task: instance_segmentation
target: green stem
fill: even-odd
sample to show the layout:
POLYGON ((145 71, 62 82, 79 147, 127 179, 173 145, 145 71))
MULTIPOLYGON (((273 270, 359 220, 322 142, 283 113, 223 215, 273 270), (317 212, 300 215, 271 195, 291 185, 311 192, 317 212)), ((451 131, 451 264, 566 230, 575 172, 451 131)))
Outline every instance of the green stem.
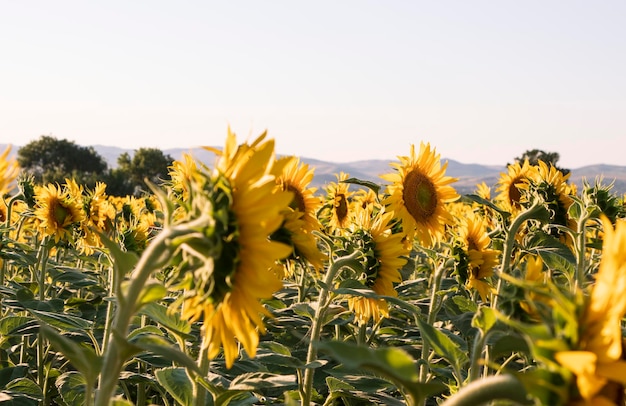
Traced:
MULTIPOLYGON (((46 236, 42 241, 38 255, 39 259, 38 266, 38 278, 39 301, 44 303, 45 299, 45 293, 46 267, 48 260, 49 253, 48 244, 48 239, 46 236)), ((39 332, 37 342, 37 352, 38 374, 38 383, 44 393, 46 380, 44 372, 44 360, 45 356, 44 341, 43 333, 39 332)))
POLYGON ((509 400, 520 404, 527 405, 534 404, 528 399, 526 390, 521 381, 512 375, 508 374, 504 375, 493 375, 473 382, 465 386, 455 394, 443 402, 441 406, 474 406, 484 404, 494 400, 509 400))
MULTIPOLYGON (((506 239, 504 244, 501 265, 498 275, 510 273, 510 267, 512 256, 512 252, 515 245, 515 238, 519 229, 525 221, 535 217, 538 214, 545 210, 544 206, 539 201, 535 201, 532 206, 525 211, 519 214, 509 228, 506 239)), ((503 282, 502 278, 498 278, 498 281, 495 295, 491 304, 492 309, 497 309, 497 306, 501 292, 503 282)))
POLYGON ((583 289, 586 276, 586 260, 585 262, 586 254, 586 224, 589 217, 587 216, 582 216, 577 223, 577 232, 576 236, 577 240, 576 245, 578 258, 577 259, 577 265, 575 278, 575 282, 572 287, 572 289, 575 293, 576 289, 583 289))
POLYGON ((324 323, 325 313, 331 302, 329 299, 330 288, 336 275, 342 268, 347 267, 354 268, 361 265, 355 260, 361 255, 361 251, 356 251, 349 255, 338 258, 331 264, 325 276, 324 284, 320 289, 317 307, 311 328, 311 335, 307 353, 306 368, 300 392, 301 394, 301 402, 302 406, 307 406, 311 403, 312 394, 313 378, 315 370, 309 364, 317 359, 317 351, 316 344, 320 337, 321 330, 324 323))
POLYGON ((165 228, 147 247, 136 266, 125 292, 118 292, 116 311, 107 345, 104 349, 103 364, 100 376, 99 387, 96 393, 95 406, 107 406, 118 382, 120 373, 128 355, 126 338, 131 319, 138 309, 137 303, 148 279, 154 271, 166 266, 170 261, 173 249, 171 242, 176 238, 192 232, 195 227, 201 226, 207 223, 208 217, 202 216, 188 223, 177 226, 165 228))
MULTIPOLYGON (((445 273, 445 261, 441 265, 436 268, 432 276, 433 280, 432 279, 429 307, 427 317, 427 322, 429 325, 433 325, 439 308, 438 300, 439 298, 438 293, 442 278, 445 273)), ((422 362, 420 366, 419 377, 419 382, 426 382, 427 375, 429 371, 428 360, 430 349, 429 343, 425 340, 422 340, 422 347, 421 358, 422 362)))
MULTIPOLYGON (((204 334, 197 362, 202 378, 208 376, 210 364, 208 354, 208 345, 203 341, 207 338, 204 334)), ((187 373, 191 379, 193 387, 193 391, 194 405, 198 405, 200 406, 205 405, 206 401, 207 391, 204 386, 198 383, 194 377, 194 373, 188 370, 187 373)))

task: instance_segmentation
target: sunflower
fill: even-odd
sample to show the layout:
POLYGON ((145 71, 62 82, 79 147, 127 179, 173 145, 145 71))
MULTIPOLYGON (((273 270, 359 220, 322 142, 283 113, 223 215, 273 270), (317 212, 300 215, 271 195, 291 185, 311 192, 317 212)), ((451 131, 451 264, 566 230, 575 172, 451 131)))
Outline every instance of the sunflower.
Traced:
POLYGON ((200 174, 198 166, 192 156, 188 154, 183 154, 183 160, 181 161, 175 160, 169 168, 169 173, 171 181, 171 189, 175 192, 177 196, 184 200, 189 199, 190 186, 190 182, 200 182, 204 179, 200 174))
MULTIPOLYGON (((356 245, 363 253, 365 257, 364 264, 364 274, 362 278, 364 285, 379 295, 396 297, 398 295, 393 285, 401 281, 400 269, 406 264, 409 251, 402 242, 404 235, 400 233, 392 233, 393 213, 385 213, 382 209, 373 215, 367 209, 359 209, 352 228, 351 237, 356 240, 356 245)), ((354 312, 357 321, 361 324, 367 324, 371 318, 377 323, 384 317, 388 317, 388 303, 383 299, 364 297, 349 297, 348 302, 349 309, 354 312)))
POLYGON ((278 188, 283 191, 290 192, 293 196, 289 207, 283 212, 284 222, 280 229, 273 234, 272 238, 293 246, 293 252, 290 258, 295 259, 305 259, 317 270, 322 269, 326 256, 319 250, 317 240, 313 232, 321 230, 321 225, 316 215, 321 205, 321 198, 315 195, 316 189, 307 187, 313 179, 314 173, 307 164, 302 164, 296 157, 288 157, 278 160, 274 171, 278 188))
MULTIPOLYGON (((544 161, 539 161, 531 176, 521 182, 518 187, 530 197, 534 195, 540 197, 547 207, 550 217, 549 224, 569 227, 575 230, 576 226, 574 219, 569 218, 568 211, 573 201, 572 197, 576 194, 575 188, 567 183, 567 181, 571 173, 565 175, 551 164, 548 166, 544 161)), ((574 244, 568 234, 564 233, 559 228, 550 226, 548 230, 551 235, 562 239, 571 244, 574 244)))
POLYGON ((626 221, 619 219, 614 228, 608 219, 602 215, 604 234, 602 256, 594 285, 579 324, 579 341, 573 350, 556 352, 556 360, 575 374, 577 387, 581 397, 590 404, 598 404, 602 401, 606 404, 616 404, 618 400, 610 393, 615 390, 618 396, 622 396, 626 385, 626 363, 624 359, 621 322, 626 313, 626 251, 623 247, 626 243, 626 221))
POLYGON ((499 251, 490 248, 491 240, 487 233, 487 222, 480 216, 472 212, 468 212, 460 221, 459 236, 461 244, 467 263, 467 286, 478 291, 483 302, 487 301, 493 290, 489 280, 499 262, 499 251))
POLYGON ((326 195, 324 205, 325 209, 322 214, 323 218, 323 222, 328 232, 342 234, 350 224, 354 216, 352 199, 354 192, 349 190, 350 183, 342 182, 350 178, 347 173, 341 172, 336 175, 337 181, 329 183, 326 188, 326 195))
POLYGON ((184 296, 182 316, 191 321, 202 319, 203 349, 207 350, 208 359, 213 359, 223 350, 226 366, 230 368, 238 354, 238 342, 240 342, 248 355, 254 358, 259 341, 259 332, 265 332, 262 316, 271 316, 260 301, 271 297, 283 285, 272 269, 277 261, 286 257, 292 252, 289 246, 269 239, 269 237, 283 222, 282 214, 292 201, 292 194, 276 188, 276 181, 271 171, 274 160, 274 140, 264 141, 265 133, 249 144, 236 145, 236 135, 229 130, 224 150, 220 153, 212 178, 212 186, 205 191, 212 197, 217 222, 225 222, 216 225, 216 232, 221 233, 221 249, 218 255, 207 263, 212 265, 198 268, 194 273, 193 284, 184 296))
POLYGON ((446 224, 452 224, 454 220, 446 207, 446 203, 455 201, 460 197, 451 185, 457 179, 444 175, 448 164, 441 165, 439 154, 427 144, 421 143, 419 154, 416 156, 414 145, 411 145, 410 156, 399 156, 400 163, 391 163, 397 169, 397 173, 386 174, 381 177, 390 182, 387 188, 388 197, 382 202, 401 219, 403 231, 410 239, 417 237, 418 241, 425 246, 431 246, 439 240, 444 231, 446 224))
POLYGON ((11 193, 13 189, 15 184, 14 182, 18 175, 20 171, 20 169, 15 159, 8 159, 8 156, 11 150, 10 144, 1 155, 0 153, 0 196, 4 196, 11 193))
POLYGON ((67 241, 72 239, 75 227, 80 225, 85 220, 85 215, 80 203, 76 198, 72 197, 67 189, 62 189, 58 185, 48 184, 49 185, 36 187, 35 198, 37 203, 34 214, 39 223, 39 228, 45 236, 52 236, 57 244, 60 240, 67 241))
POLYGON ((499 192, 495 199, 498 205, 504 210, 514 215, 518 213, 521 209, 522 197, 522 193, 519 186, 526 180, 534 176, 535 167, 530 165, 529 161, 526 160, 520 165, 519 161, 507 166, 507 173, 500 173, 500 178, 497 184, 496 192, 499 192))
POLYGON ((106 184, 102 182, 97 182, 94 189, 88 192, 83 199, 83 207, 86 214, 86 220, 82 224, 82 232, 83 236, 79 241, 79 248, 84 252, 89 254, 93 253, 93 247, 103 247, 99 233, 103 232, 111 228, 116 214, 114 206, 109 201, 106 194, 106 184))

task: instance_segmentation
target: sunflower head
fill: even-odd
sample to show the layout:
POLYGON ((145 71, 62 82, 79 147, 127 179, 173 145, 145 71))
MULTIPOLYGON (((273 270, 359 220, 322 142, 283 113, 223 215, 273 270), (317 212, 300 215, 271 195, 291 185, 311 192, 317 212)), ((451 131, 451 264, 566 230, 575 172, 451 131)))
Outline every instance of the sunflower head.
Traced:
POLYGON ((84 220, 85 216, 81 203, 75 197, 71 196, 67 187, 63 188, 57 185, 51 184, 47 184, 49 185, 36 187, 35 192, 35 197, 37 204, 34 213, 35 217, 39 222, 39 228, 45 236, 49 236, 53 237, 55 242, 62 240, 67 242, 73 240, 73 233, 84 220))
POLYGON ((293 195, 276 187, 276 180, 272 170, 274 162, 274 144, 272 140, 265 140, 265 133, 250 143, 237 144, 235 135, 229 131, 224 151, 216 151, 219 157, 212 172, 199 168, 203 181, 189 183, 191 189, 189 195, 194 201, 207 202, 202 204, 190 203, 185 208, 204 207, 214 220, 209 229, 203 231, 205 238, 210 241, 205 252, 195 249, 184 252, 187 258, 184 262, 197 264, 185 280, 187 289, 182 298, 182 316, 190 321, 202 320, 203 346, 207 349, 209 358, 214 358, 223 350, 226 366, 230 368, 238 354, 239 341, 248 355, 254 358, 259 340, 259 332, 265 331, 262 315, 270 315, 260 301, 271 297, 282 285, 274 269, 276 262, 288 256, 291 251, 291 247, 268 238, 283 224, 285 211, 289 208, 293 195))
POLYGON ((531 166, 527 159, 521 165, 519 161, 508 165, 506 173, 501 173, 496 190, 499 192, 495 199, 497 204, 504 210, 514 215, 518 213, 522 207, 522 193, 520 186, 528 179, 533 177, 536 170, 534 166, 531 166))
POLYGON ((348 173, 341 172, 336 175, 337 181, 329 183, 326 188, 326 193, 320 215, 322 223, 329 234, 344 234, 354 218, 354 204, 353 200, 354 192, 349 190, 350 184, 345 182, 349 177, 348 173))
MULTIPOLYGON (((351 227, 350 240, 353 248, 359 250, 363 255, 361 260, 363 273, 358 278, 365 287, 370 289, 375 293, 382 296, 398 296, 394 285, 402 280, 400 270, 407 262, 407 257, 410 251, 402 242, 404 235, 400 233, 392 233, 393 221, 392 213, 385 213, 383 209, 377 210, 373 213, 361 207, 356 214, 355 221, 351 227)), ((383 299, 368 297, 350 297, 348 301, 349 309, 354 312, 358 322, 362 324, 367 324, 369 320, 380 321, 381 317, 388 317, 388 303, 383 299)))
POLYGON ((416 238, 423 246, 431 246, 440 239, 444 232, 445 226, 453 223, 453 218, 445 205, 458 199, 459 195, 450 184, 456 181, 456 179, 445 175, 447 164, 441 164, 439 154, 427 144, 421 143, 419 153, 415 154, 415 147, 411 145, 410 156, 399 156, 400 162, 391 164, 396 168, 397 172, 383 175, 382 178, 392 183, 387 188, 387 196, 383 202, 388 207, 388 211, 393 211, 401 220, 403 231, 409 238, 416 238))

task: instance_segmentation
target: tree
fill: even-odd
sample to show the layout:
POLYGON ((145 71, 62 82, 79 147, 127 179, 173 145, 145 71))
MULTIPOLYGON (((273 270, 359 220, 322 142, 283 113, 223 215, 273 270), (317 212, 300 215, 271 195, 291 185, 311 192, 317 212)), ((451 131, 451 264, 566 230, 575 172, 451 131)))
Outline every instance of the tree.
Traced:
POLYGON ((121 154, 118 158, 118 168, 111 171, 107 183, 107 189, 110 194, 117 195, 138 195, 147 190, 147 186, 144 180, 146 179, 155 184, 161 184, 165 180, 169 178, 169 168, 175 160, 169 155, 164 154, 161 150, 154 148, 140 148, 134 152, 132 157, 127 153, 121 154))
POLYGON ((526 160, 532 165, 537 165, 539 161, 543 161, 545 163, 549 165, 551 164, 565 175, 571 172, 569 169, 561 168, 557 166, 560 156, 558 152, 548 152, 538 149, 532 149, 524 152, 521 157, 516 157, 515 161, 521 164, 526 160))
POLYGON ((91 187, 106 174, 108 167, 105 159, 97 153, 93 147, 83 147, 65 139, 60 140, 52 136, 42 135, 39 140, 32 141, 19 149, 17 155, 17 161, 23 170, 33 175, 35 182, 40 183, 63 183, 66 178, 74 178, 78 183, 91 187))

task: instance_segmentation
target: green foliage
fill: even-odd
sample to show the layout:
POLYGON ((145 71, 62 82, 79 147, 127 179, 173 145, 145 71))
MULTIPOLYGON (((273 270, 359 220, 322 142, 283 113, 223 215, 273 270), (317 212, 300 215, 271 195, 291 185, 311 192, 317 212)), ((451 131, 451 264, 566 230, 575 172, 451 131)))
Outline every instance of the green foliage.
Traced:
POLYGON ((80 184, 93 186, 97 180, 102 180, 107 170, 107 164, 104 158, 97 153, 93 147, 83 147, 65 139, 60 140, 52 136, 44 136, 19 148, 17 155, 17 160, 20 166, 27 172, 33 175, 36 183, 63 183, 66 178, 73 178, 80 184))
POLYGON ((560 154, 557 152, 548 152, 538 149, 526 150, 521 156, 515 158, 514 161, 523 164, 526 159, 530 165, 537 165, 539 161, 543 161, 545 163, 549 165, 551 164, 565 175, 571 172, 569 169, 561 168, 557 166, 557 164, 560 158, 560 154))
POLYGON ((155 148, 140 148, 131 155, 125 152, 118 157, 118 167, 111 170, 107 182, 108 188, 108 192, 113 195, 123 196, 126 195, 134 195, 138 196, 149 191, 146 180, 154 184, 160 184, 169 179, 169 168, 175 160, 172 157, 155 148))

